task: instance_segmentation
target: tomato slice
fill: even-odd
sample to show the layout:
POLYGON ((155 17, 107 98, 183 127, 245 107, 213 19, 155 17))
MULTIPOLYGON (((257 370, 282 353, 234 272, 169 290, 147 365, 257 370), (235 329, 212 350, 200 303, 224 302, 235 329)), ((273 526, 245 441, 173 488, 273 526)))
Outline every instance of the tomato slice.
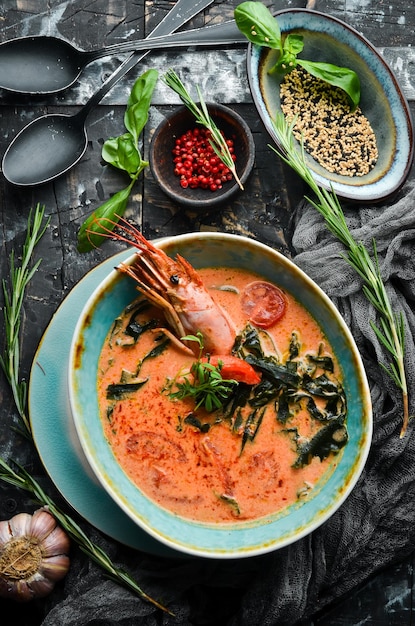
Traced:
MULTIPOLYGON (((209 357, 209 361, 215 368, 220 362, 222 363, 221 374, 222 378, 227 379, 233 379, 239 382, 245 383, 249 385, 254 385, 260 383, 261 377, 248 362, 242 359, 231 355, 213 355, 209 357)), ((208 359, 201 359, 207 361, 208 359)))
POLYGON ((241 302, 242 309, 252 323, 261 328, 268 328, 277 322, 284 314, 287 306, 286 299, 282 290, 272 284, 265 281, 253 281, 247 285, 242 293, 241 302))

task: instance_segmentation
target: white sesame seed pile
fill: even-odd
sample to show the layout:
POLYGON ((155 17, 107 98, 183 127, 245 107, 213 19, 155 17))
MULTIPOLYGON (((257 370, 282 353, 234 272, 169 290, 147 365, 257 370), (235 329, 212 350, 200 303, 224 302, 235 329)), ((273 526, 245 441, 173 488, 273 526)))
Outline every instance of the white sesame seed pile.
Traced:
POLYGON ((375 166, 378 156, 376 138, 370 123, 358 106, 355 111, 351 111, 348 97, 342 89, 331 86, 322 80, 314 77, 298 66, 285 76, 280 87, 281 108, 289 124, 297 116, 293 132, 296 139, 303 141, 304 148, 319 164, 330 172, 349 177, 365 175, 375 166))

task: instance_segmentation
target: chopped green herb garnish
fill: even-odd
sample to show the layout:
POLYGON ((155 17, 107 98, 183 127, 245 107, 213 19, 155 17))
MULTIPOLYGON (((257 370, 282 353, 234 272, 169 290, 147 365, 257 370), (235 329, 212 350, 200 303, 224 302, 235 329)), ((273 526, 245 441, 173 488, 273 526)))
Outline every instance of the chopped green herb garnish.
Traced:
POLYGON ((220 493, 219 498, 227 504, 231 506, 237 515, 240 515, 240 508, 238 503, 236 499, 232 496, 225 494, 221 494, 220 493))
MULTIPOLYGON (((308 412, 311 418, 326 424, 334 424, 341 420, 342 428, 347 429, 344 425, 346 415, 346 398, 342 385, 334 379, 329 378, 325 372, 332 373, 334 368, 332 357, 322 355, 323 346, 319 346, 318 355, 305 354, 303 358, 299 357, 301 350, 301 344, 297 333, 292 333, 288 350, 289 356, 285 363, 280 362, 273 356, 267 356, 263 353, 257 330, 248 326, 238 339, 238 349, 241 354, 248 350, 244 357, 246 361, 262 372, 261 382, 255 386, 254 394, 249 397, 248 404, 256 409, 268 406, 274 400, 276 417, 279 423, 285 424, 295 414, 296 408, 302 405, 308 412), (306 362, 313 362, 314 368, 306 368, 306 362), (325 373, 316 375, 319 370, 325 373), (317 404, 315 398, 319 399, 317 404)), ((243 427, 242 449, 252 433, 255 436, 263 417, 254 412, 248 416, 243 427)), ((329 431, 325 431, 325 425, 321 430, 326 432, 318 438, 304 450, 301 464, 305 464, 314 456, 320 456, 321 448, 320 441, 326 441, 329 431)), ((331 444, 333 449, 339 449, 339 444, 331 444)))
POLYGON ((194 341, 198 343, 200 347, 198 359, 191 366, 190 373, 184 376, 182 382, 175 381, 170 385, 170 389, 174 384, 178 391, 172 391, 168 394, 171 400, 182 400, 186 398, 193 398, 196 410, 200 407, 204 408, 209 412, 222 408, 231 395, 238 383, 232 379, 223 379, 221 375, 221 362, 216 366, 207 361, 201 361, 203 349, 203 338, 200 332, 196 335, 189 335, 181 339, 184 341, 194 341))

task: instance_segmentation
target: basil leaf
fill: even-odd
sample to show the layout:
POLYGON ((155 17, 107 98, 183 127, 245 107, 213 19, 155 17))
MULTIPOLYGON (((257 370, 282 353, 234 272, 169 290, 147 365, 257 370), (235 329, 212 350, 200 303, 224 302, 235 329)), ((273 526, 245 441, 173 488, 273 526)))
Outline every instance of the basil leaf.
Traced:
POLYGON ((297 63, 303 67, 308 72, 317 78, 319 78, 332 85, 340 88, 344 90, 351 101, 353 110, 355 110, 359 103, 360 99, 360 81, 358 76, 354 71, 347 68, 339 67, 326 63, 315 62, 309 61, 305 61, 298 59, 297 63))
POLYGON ((297 59, 295 55, 289 52, 283 52, 276 63, 268 72, 271 76, 276 73, 279 74, 286 74, 293 70, 297 65, 297 59))
POLYGON ((115 167, 128 173, 131 179, 130 184, 124 189, 116 193, 97 209, 82 225, 78 233, 78 252, 87 252, 100 245, 103 241, 106 232, 113 229, 119 218, 125 211, 132 187, 143 169, 148 166, 148 161, 143 161, 138 146, 138 139, 148 119, 148 113, 152 96, 158 77, 158 71, 151 69, 146 72, 136 80, 131 91, 124 116, 125 126, 128 132, 118 137, 108 139, 104 144, 101 152, 103 160, 115 167), (98 221, 103 218, 103 227, 98 221))
POLYGON ((304 45, 302 35, 288 34, 284 41, 283 48, 278 60, 268 73, 271 75, 275 73, 285 74, 294 69, 297 65, 297 54, 303 50, 304 45))
POLYGON ((102 149, 102 158, 109 164, 130 174, 135 174, 141 165, 142 160, 134 142, 133 136, 129 133, 126 133, 116 138, 111 138, 106 141, 105 142, 102 149))
POLYGON ((246 1, 236 7, 234 13, 234 17, 239 30, 253 43, 275 49, 282 49, 280 28, 276 20, 266 6, 260 2, 246 1))
POLYGON ((107 230, 113 230, 119 217, 121 217, 125 211, 134 181, 132 181, 128 187, 116 193, 112 196, 92 213, 83 223, 78 233, 78 240, 77 247, 78 251, 82 253, 90 251, 100 246, 107 230), (101 226, 100 220, 105 220, 101 226))
POLYGON ((102 158, 108 163, 115 166, 115 167, 119 167, 118 162, 118 138, 109 138, 104 142, 101 153, 102 158))
POLYGON ((291 54, 296 55, 303 51, 304 46, 303 37, 302 35, 294 34, 288 34, 284 41, 283 47, 284 51, 290 52, 291 54))
POLYGON ((303 50, 303 36, 289 33, 282 42, 280 29, 276 19, 271 12, 262 2, 246 1, 237 6, 234 11, 235 21, 240 31, 253 43, 281 51, 277 62, 268 73, 272 74, 277 72, 285 74, 300 65, 314 76, 320 78, 329 84, 339 87, 345 91, 350 99, 354 111, 360 100, 360 84, 358 76, 354 71, 327 63, 322 63, 300 60, 295 57, 303 50))
POLYGON ((158 70, 150 69, 137 79, 133 87, 127 104, 127 108, 124 117, 124 123, 126 128, 132 136, 137 146, 138 139, 148 119, 148 113, 153 93, 158 77, 158 70))

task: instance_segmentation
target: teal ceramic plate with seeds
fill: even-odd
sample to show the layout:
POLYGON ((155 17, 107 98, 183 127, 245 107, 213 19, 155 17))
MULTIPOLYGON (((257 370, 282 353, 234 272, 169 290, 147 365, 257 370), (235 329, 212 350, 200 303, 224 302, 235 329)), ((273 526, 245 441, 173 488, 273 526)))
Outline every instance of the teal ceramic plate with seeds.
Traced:
MULTIPOLYGON (((324 104, 320 103, 317 93, 305 92, 309 86, 304 86, 304 108, 307 112, 309 128, 303 127, 302 134, 305 147, 307 140, 307 131, 312 127, 315 140, 328 132, 333 132, 331 154, 325 161, 326 145, 317 143, 313 157, 311 143, 307 146, 306 155, 307 162, 317 183, 324 188, 332 187, 339 197, 358 203, 378 203, 392 197, 401 187, 409 174, 413 159, 413 124, 408 104, 394 74, 381 56, 368 40, 351 27, 336 18, 314 11, 303 9, 293 9, 274 13, 282 34, 294 33, 303 36, 304 48, 300 55, 302 59, 327 63, 354 70, 359 76, 361 87, 361 99, 355 117, 360 115, 359 128, 347 128, 349 123, 347 114, 333 122, 330 111, 319 110, 324 104), (368 139, 358 141, 361 151, 344 163, 341 134, 348 133, 351 138, 357 132, 368 139), (374 156, 373 135, 377 152, 374 156), (364 160, 369 167, 363 167, 364 160)), ((253 99, 265 127, 278 148, 279 144, 273 122, 277 113, 285 109, 284 90, 290 92, 294 101, 302 100, 298 85, 299 78, 294 73, 284 76, 268 73, 278 59, 278 51, 249 43, 247 63, 248 79, 253 99), (287 86, 288 75, 291 83, 287 86)))

